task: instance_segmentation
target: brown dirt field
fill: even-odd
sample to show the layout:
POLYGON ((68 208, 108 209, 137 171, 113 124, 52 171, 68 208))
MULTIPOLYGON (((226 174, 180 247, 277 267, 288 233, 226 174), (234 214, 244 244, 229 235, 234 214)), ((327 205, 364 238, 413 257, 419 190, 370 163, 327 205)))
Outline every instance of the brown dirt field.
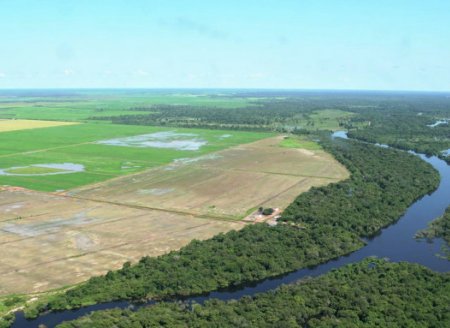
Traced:
POLYGON ((241 218, 251 209, 259 206, 286 207, 296 196, 314 186, 322 185, 348 177, 348 172, 328 154, 323 151, 306 151, 302 149, 281 148, 278 145, 282 137, 275 137, 221 151, 205 159, 183 164, 164 166, 130 176, 126 176, 74 190, 69 194, 76 197, 99 200, 122 204, 129 204, 199 215, 206 215, 227 218, 241 218))
POLYGON ((203 219, 180 214, 106 204, 28 191, 2 191, 0 195, 0 294, 39 292, 81 282, 95 275, 104 274, 107 270, 120 268, 125 261, 136 261, 144 255, 156 256, 184 246, 193 239, 205 239, 222 232, 240 228, 244 225, 239 222, 230 222, 203 219))

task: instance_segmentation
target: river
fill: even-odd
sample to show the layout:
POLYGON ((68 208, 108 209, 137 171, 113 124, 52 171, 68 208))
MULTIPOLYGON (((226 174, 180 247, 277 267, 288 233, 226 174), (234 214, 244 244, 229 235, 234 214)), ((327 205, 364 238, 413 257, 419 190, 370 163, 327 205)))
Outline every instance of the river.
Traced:
MULTIPOLYGON (((314 267, 302 269, 274 278, 269 278, 262 281, 235 288, 211 292, 201 296, 190 297, 185 300, 201 303, 208 299, 215 298, 222 300, 236 299, 273 289, 283 284, 291 283, 308 276, 317 276, 347 264, 357 262, 369 256, 375 256, 381 258, 387 258, 393 262, 404 261, 418 263, 438 272, 450 272, 450 261, 434 256, 440 252, 443 241, 438 239, 431 243, 415 240, 414 236, 417 231, 426 228, 429 222, 441 216, 450 204, 450 166, 444 161, 436 157, 428 157, 418 154, 423 160, 431 164, 440 174, 441 179, 439 187, 432 193, 423 197, 412 204, 398 221, 384 229, 376 236, 366 240, 366 246, 350 254, 314 267)), ((76 319, 93 311, 114 308, 124 308, 131 307, 135 308, 156 303, 152 301, 144 304, 133 304, 127 301, 119 301, 93 305, 79 309, 45 314, 33 320, 26 320, 22 312, 16 313, 16 319, 12 328, 22 328, 37 327, 41 324, 51 328, 63 321, 76 319)), ((345 132, 339 131, 332 135, 336 137, 346 138, 345 132)))

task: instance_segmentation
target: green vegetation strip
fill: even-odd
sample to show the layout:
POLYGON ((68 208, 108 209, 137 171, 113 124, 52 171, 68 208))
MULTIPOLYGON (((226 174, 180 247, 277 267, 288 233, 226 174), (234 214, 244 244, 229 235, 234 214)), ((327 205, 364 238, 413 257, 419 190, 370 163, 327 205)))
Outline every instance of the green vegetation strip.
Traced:
POLYGON ((416 234, 416 238, 421 239, 425 239, 432 240, 436 238, 443 238, 446 243, 443 247, 443 252, 446 256, 449 261, 450 259, 450 207, 448 207, 445 212, 443 216, 435 220, 430 223, 428 228, 420 231, 416 234))
POLYGON ((439 274, 415 264, 403 263, 391 263, 376 259, 367 259, 359 263, 349 265, 316 278, 292 285, 286 285, 274 291, 260 294, 255 297, 245 297, 238 301, 225 302, 216 300, 211 300, 202 305, 187 306, 182 303, 164 303, 142 308, 135 312, 128 310, 112 310, 95 312, 85 317, 58 325, 59 328, 71 328, 148 327, 312 327, 450 327, 450 313, 448 309, 450 302, 450 274, 439 274))
POLYGON ((309 150, 321 150, 322 148, 318 143, 311 141, 303 139, 305 138, 297 137, 284 137, 284 139, 280 142, 280 146, 284 148, 299 148, 309 150))
POLYGON ((339 139, 333 140, 323 136, 322 146, 329 151, 351 171, 351 179, 312 190, 299 196, 285 212, 284 220, 293 224, 279 224, 274 227, 263 224, 250 225, 240 230, 218 235, 209 240, 192 242, 178 251, 174 251, 156 258, 144 257, 135 266, 127 262, 121 270, 108 272, 105 276, 95 277, 63 294, 44 299, 27 308, 26 313, 31 318, 44 311, 69 309, 100 302, 123 299, 143 299, 196 294, 266 278, 324 262, 341 255, 349 253, 363 246, 360 237, 372 235, 399 217, 414 200, 436 188, 439 182, 439 175, 430 165, 413 155, 404 152, 372 146, 354 141, 339 139))

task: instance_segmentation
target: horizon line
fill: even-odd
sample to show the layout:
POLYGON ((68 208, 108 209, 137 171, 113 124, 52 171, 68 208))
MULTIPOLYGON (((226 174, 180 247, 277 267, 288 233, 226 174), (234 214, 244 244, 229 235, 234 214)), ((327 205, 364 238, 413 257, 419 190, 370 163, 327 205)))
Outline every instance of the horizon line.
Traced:
POLYGON ((414 89, 365 89, 339 88, 335 89, 327 88, 287 88, 247 87, 20 87, 4 88, 0 87, 0 92, 5 91, 20 91, 43 90, 112 90, 110 91, 119 90, 161 90, 220 90, 231 91, 235 90, 256 91, 309 91, 332 92, 389 92, 402 93, 400 92, 409 93, 450 93, 450 90, 436 90, 414 89))

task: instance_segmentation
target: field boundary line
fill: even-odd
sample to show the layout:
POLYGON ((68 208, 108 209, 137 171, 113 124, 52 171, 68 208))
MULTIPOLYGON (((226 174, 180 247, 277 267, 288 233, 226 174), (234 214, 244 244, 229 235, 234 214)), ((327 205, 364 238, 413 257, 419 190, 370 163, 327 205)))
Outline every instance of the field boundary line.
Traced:
POLYGON ((239 218, 207 214, 195 213, 190 212, 186 211, 171 209, 167 209, 161 208, 142 205, 134 204, 119 202, 109 201, 100 199, 80 197, 81 196, 67 195, 62 195, 60 196, 69 198, 89 201, 125 207, 144 210, 152 210, 162 212, 171 213, 203 219, 218 220, 229 222, 237 222, 235 223, 241 222, 239 218))

